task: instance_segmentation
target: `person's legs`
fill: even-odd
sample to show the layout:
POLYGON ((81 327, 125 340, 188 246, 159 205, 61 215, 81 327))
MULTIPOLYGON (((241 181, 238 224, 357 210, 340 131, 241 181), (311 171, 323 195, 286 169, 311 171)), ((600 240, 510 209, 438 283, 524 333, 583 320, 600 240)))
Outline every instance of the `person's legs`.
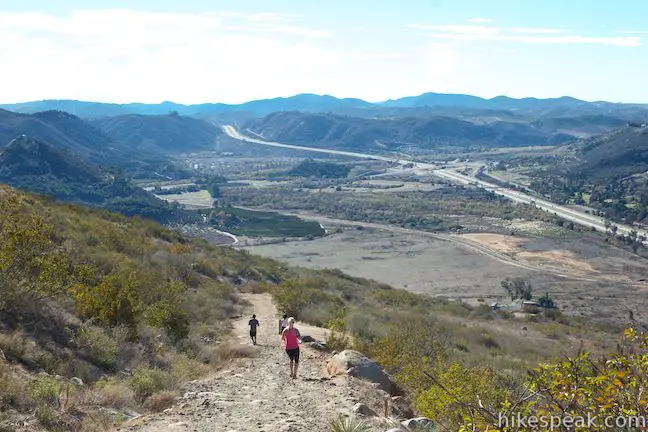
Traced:
POLYGON ((286 351, 289 357, 290 361, 290 374, 291 378, 296 378, 297 367, 298 357, 298 349, 287 349, 286 351))
POLYGON ((295 351, 294 363, 293 378, 296 378, 297 376, 298 367, 299 363, 299 356, 300 352, 298 347, 295 351))

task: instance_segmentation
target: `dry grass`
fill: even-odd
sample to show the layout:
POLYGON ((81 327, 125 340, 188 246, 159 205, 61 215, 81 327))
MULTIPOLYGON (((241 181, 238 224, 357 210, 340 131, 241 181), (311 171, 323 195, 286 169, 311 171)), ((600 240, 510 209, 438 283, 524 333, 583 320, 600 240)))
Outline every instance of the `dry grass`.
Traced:
POLYGON ((94 388, 91 392, 90 399, 101 406, 108 406, 118 408, 129 408, 133 409, 138 407, 134 390, 129 385, 127 381, 114 378, 109 378, 96 383, 94 388))
POLYGON ((214 351, 212 357, 213 364, 220 365, 241 358, 248 358, 253 357, 254 351, 251 346, 227 342, 219 345, 214 351))
POLYGON ((177 392, 168 390, 153 394, 144 402, 144 407, 153 412, 160 412, 172 406, 177 396, 177 392))

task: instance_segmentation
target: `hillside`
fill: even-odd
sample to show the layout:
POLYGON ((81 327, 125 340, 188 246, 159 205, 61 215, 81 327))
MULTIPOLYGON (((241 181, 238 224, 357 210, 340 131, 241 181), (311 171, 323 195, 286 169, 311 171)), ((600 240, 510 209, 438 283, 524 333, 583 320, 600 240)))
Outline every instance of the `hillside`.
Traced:
POLYGON ((310 114, 295 112, 279 112, 267 116, 262 119, 246 122, 246 127, 268 139, 293 144, 316 145, 334 148, 373 150, 388 149, 392 150, 399 149, 449 147, 501 147, 557 144, 574 138, 563 134, 547 133, 524 124, 499 121, 487 124, 479 124, 448 117, 418 118, 397 118, 375 119, 351 117, 328 114, 310 114))
POLYGON ((576 169, 584 174, 603 179, 619 178, 648 171, 648 127, 637 127, 627 126, 609 133, 579 142, 571 146, 581 161, 576 169))
POLYGON ((560 157, 543 168, 535 168, 529 171, 533 179, 531 188, 547 196, 556 202, 586 204, 600 212, 612 220, 624 223, 633 223, 648 224, 648 127, 644 124, 632 124, 601 135, 573 142, 560 149, 560 157))
POLYGON ((92 124, 116 141, 128 147, 144 152, 178 153, 191 151, 208 150, 213 147, 216 139, 222 132, 220 128, 202 120, 173 114, 148 116, 140 115, 128 115, 96 119, 91 121, 92 124))
POLYGON ((139 175, 143 173, 173 171, 169 166, 168 157, 163 154, 139 151, 118 141, 86 122, 77 117, 66 112, 58 111, 46 111, 33 114, 21 114, 0 109, 0 149, 6 145, 15 138, 22 135, 27 135, 47 143, 56 148, 68 150, 95 164, 106 166, 117 166, 134 175, 139 175))
POLYGON ((89 184, 107 181, 108 175, 100 169, 86 162, 79 156, 67 150, 56 148, 40 140, 32 138, 26 135, 22 135, 9 143, 4 149, 0 150, 0 179, 5 181, 27 176, 51 176, 65 182, 89 184))
POLYGON ((233 281, 240 277, 254 284, 281 275, 278 265, 227 248, 217 249, 204 242, 186 239, 154 223, 81 207, 53 203, 0 186, 0 314, 0 429, 13 431, 74 430, 92 431, 112 429, 111 425, 144 411, 165 409, 183 383, 207 373, 233 356, 246 355, 214 343, 224 339, 228 318, 241 310, 233 281))
POLYGON ((48 111, 31 114, 20 114, 0 109, 0 146, 5 145, 17 136, 25 134, 50 143, 54 146, 70 150, 88 157, 100 158, 111 153, 116 147, 115 142, 108 136, 92 126, 75 116, 61 111, 48 111))
POLYGON ((359 401, 380 409, 383 398, 368 383, 342 376, 322 375, 322 368, 332 352, 351 347, 366 353, 394 376, 401 406, 411 403, 418 413, 456 427, 466 418, 464 405, 458 407, 426 377, 435 375, 450 392, 469 389, 459 395, 466 404, 478 397, 494 408, 515 397, 527 369, 541 360, 586 349, 596 353, 614 346, 619 333, 549 310, 522 322, 509 312, 411 293, 333 270, 295 268, 228 247, 218 247, 168 231, 156 223, 77 206, 58 204, 0 186, 0 331, 0 428, 13 431, 72 430, 86 431, 111 430, 114 425, 147 413, 159 413, 124 425, 130 430, 159 430, 170 425, 169 420, 208 427, 267 426, 266 430, 297 430, 281 426, 289 414, 293 423, 324 432, 336 413, 351 414, 351 406, 359 401), (305 335, 317 330, 303 323, 329 327, 325 346, 304 347, 300 379, 286 380, 285 355, 274 341, 277 312, 296 316, 305 335), (258 313, 262 321, 260 347, 247 343, 244 314, 258 313), (250 406, 263 405, 258 418, 248 416, 250 406), (235 326, 234 339, 229 338, 230 324, 235 326))
POLYGON ((573 117, 554 117, 535 120, 530 124, 535 128, 550 133, 562 133, 585 137, 602 134, 610 130, 618 128, 626 125, 627 121, 621 118, 602 115, 584 115, 573 117))
POLYGON ((85 160, 79 155, 64 149, 57 148, 37 139, 24 135, 11 141, 7 147, 0 150, 0 182, 25 190, 47 195, 68 202, 79 202, 112 210, 128 215, 137 215, 163 222, 170 222, 182 217, 180 210, 172 208, 170 205, 124 179, 109 173, 85 160))

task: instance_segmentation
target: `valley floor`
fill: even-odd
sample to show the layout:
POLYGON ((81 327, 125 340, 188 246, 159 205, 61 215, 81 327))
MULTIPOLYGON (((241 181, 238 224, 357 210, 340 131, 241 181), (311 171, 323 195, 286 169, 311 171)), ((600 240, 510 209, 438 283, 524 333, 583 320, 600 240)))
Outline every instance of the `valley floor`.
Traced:
POLYGON ((565 313, 617 324, 627 321, 628 310, 633 310, 637 318, 644 322, 648 321, 644 299, 648 284, 644 279, 648 273, 648 265, 645 259, 631 255, 621 250, 611 251, 609 245, 599 245, 596 238, 581 240, 481 233, 475 234, 440 234, 395 226, 334 219, 300 212, 300 217, 321 222, 333 234, 311 241, 299 241, 243 246, 252 253, 280 260, 292 265, 314 268, 337 268, 351 275, 372 279, 414 292, 459 299, 475 305, 481 303, 508 302, 499 283, 505 278, 523 277, 531 282, 539 296, 546 291, 551 293, 565 313))

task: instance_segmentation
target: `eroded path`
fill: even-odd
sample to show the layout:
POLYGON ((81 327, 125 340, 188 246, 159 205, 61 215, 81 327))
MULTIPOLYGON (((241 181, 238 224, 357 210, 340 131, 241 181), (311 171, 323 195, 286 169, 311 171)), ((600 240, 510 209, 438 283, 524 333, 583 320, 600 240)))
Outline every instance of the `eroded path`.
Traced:
MULTIPOLYGON (((277 432, 329 432, 328 422, 339 414, 349 413, 359 398, 360 386, 343 376, 331 378, 326 375, 325 362, 328 356, 302 345, 299 378, 294 380, 289 377, 287 356, 280 346, 277 311, 268 294, 242 294, 243 298, 252 304, 248 314, 234 322, 233 343, 249 345, 253 352, 253 357, 234 360, 229 366, 211 378, 187 384, 183 395, 174 407, 162 413, 145 416, 121 427, 121 431, 155 432, 168 431, 214 431, 235 432, 254 431, 277 432), (258 346, 252 346, 248 332, 247 323, 252 313, 256 313, 261 325, 258 332, 258 346)), ((308 334, 320 340, 324 337, 324 329, 296 323, 302 335, 308 334)))

